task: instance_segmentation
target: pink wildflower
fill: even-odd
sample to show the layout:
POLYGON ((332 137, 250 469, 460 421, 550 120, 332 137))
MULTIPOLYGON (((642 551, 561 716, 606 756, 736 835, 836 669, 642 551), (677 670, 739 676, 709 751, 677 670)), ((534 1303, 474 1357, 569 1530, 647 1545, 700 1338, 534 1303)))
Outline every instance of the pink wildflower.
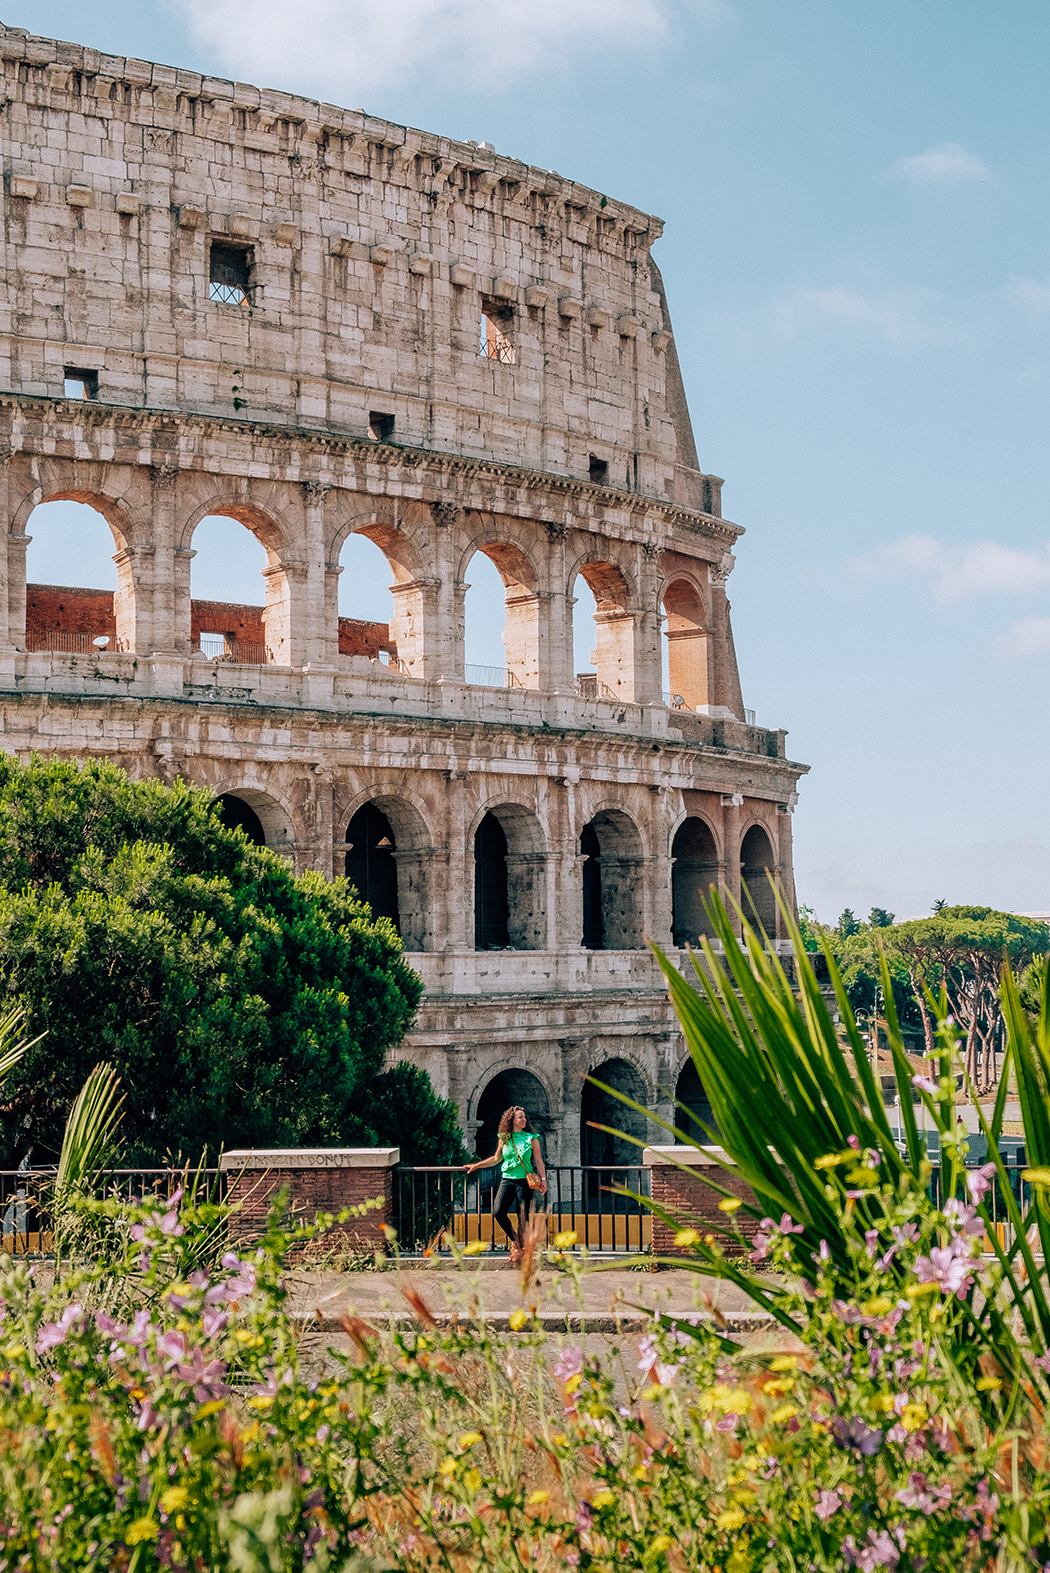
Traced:
POLYGON ((842 1505, 843 1499, 837 1489, 826 1489, 819 1492, 814 1508, 815 1513, 823 1522, 830 1518, 842 1505))

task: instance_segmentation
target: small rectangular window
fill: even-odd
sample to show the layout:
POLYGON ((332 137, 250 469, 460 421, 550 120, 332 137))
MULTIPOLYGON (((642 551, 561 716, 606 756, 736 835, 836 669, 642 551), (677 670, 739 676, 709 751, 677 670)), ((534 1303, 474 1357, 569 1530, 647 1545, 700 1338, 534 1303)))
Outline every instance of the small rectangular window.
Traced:
POLYGON ((98 398, 98 373, 77 368, 65 367, 64 372, 64 397, 68 399, 80 399, 85 400, 98 398))
POLYGON ((608 462, 592 454, 589 457, 589 479, 596 484, 606 484, 608 480, 609 466, 608 462))
POLYGON ((372 411, 369 415, 369 437, 373 440, 379 442, 388 442, 393 438, 395 426, 395 415, 372 411))
POLYGON ((506 364, 516 364, 516 350, 513 340, 514 310, 504 302, 483 296, 479 352, 482 356, 506 364))
POLYGON ((240 304, 249 298, 252 257, 248 248, 213 242, 210 247, 209 270, 210 287, 209 294, 213 301, 228 304, 240 304))

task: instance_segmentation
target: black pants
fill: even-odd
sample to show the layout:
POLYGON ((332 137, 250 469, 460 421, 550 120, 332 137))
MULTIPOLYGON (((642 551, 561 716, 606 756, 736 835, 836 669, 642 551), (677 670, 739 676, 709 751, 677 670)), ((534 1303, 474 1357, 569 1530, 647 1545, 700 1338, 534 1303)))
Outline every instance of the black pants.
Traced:
POLYGON ((534 1192, 529 1187, 526 1179, 514 1179, 504 1178, 497 1191, 494 1208, 494 1216, 503 1231, 513 1243, 520 1242, 533 1205, 534 1192), (517 1213, 518 1227, 516 1234, 512 1229, 509 1215, 511 1210, 517 1213))

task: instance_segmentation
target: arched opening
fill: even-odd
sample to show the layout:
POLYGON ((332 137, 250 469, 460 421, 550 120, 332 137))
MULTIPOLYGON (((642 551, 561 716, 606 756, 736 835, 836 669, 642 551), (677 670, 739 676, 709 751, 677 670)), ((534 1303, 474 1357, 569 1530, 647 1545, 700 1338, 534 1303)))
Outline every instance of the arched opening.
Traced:
POLYGON ((672 939, 675 946, 695 945, 701 935, 714 937, 714 929, 704 905, 712 888, 718 889, 718 854, 713 834, 704 820, 698 817, 689 817, 679 826, 672 843, 672 939))
POLYGON ((392 567, 383 550, 364 533, 353 533, 343 544, 339 558, 341 572, 338 583, 339 651, 341 655, 362 656, 395 670, 398 666, 398 648, 392 636, 395 604, 391 586, 392 567))
POLYGON ((261 820, 252 807, 242 799, 231 794, 223 794, 216 800, 220 817, 224 825, 231 829, 240 828, 250 842, 260 846, 266 846, 266 838, 261 820))
POLYGON ((580 840, 580 855, 585 859, 582 870, 583 920, 582 946, 589 949, 637 949, 643 945, 643 918, 640 898, 642 849, 637 829, 627 815, 617 809, 600 811, 582 830, 580 840))
POLYGON ((577 693, 582 697, 606 699, 620 702, 633 700, 635 695, 635 620, 629 605, 629 590, 623 575, 613 564, 599 562, 583 564, 572 586, 573 612, 573 643, 577 693))
POLYGON ((665 692, 672 707, 694 711, 711 703, 710 640, 703 600, 697 588, 687 580, 674 580, 663 592, 663 606, 665 617, 665 692))
POLYGON ((594 1085, 591 1078, 630 1098, 644 1108, 648 1103, 644 1081, 639 1072, 629 1061, 614 1057, 593 1069, 584 1085, 581 1102, 581 1136, 580 1147, 583 1164, 594 1166, 640 1165, 643 1150, 635 1142, 646 1142, 647 1122, 645 1115, 620 1102, 612 1093, 594 1085), (594 1126, 608 1127, 604 1131, 594 1126))
POLYGON ((230 515, 209 515, 200 521, 193 532, 192 547, 194 554, 190 566, 191 648, 210 659, 247 664, 264 664, 271 659, 286 664, 291 658, 278 641, 276 649, 273 640, 283 619, 277 619, 271 632, 268 605, 273 558, 248 526, 230 515))
POLYGON ((284 855, 288 855, 295 840, 294 828, 288 814, 280 803, 266 792, 254 788, 237 786, 217 795, 216 806, 223 823, 232 827, 241 826, 250 841, 284 855))
MULTIPOLYGON (((508 1107, 519 1106, 525 1110, 528 1120, 528 1128, 545 1139, 551 1126, 548 1098, 543 1085, 535 1075, 525 1069, 511 1068, 498 1073, 485 1087, 478 1101, 475 1117, 479 1124, 475 1142, 477 1156, 488 1157, 495 1153, 499 1121, 508 1107)), ((488 1184, 498 1184, 499 1169, 481 1172, 489 1177, 488 1184)))
POLYGON ((580 854, 584 859, 582 871, 583 919, 583 931, 582 944, 584 948, 600 950, 604 948, 604 928, 602 914, 602 894, 600 861, 601 849, 599 840, 593 824, 588 824, 582 831, 580 839, 580 854))
POLYGON ((776 864, 769 837, 760 825, 752 825, 746 834, 741 845, 741 902, 745 918, 772 943, 776 940, 777 924, 776 898, 769 876, 776 876, 776 864))
POLYGON ((360 898, 368 904, 374 918, 387 918, 400 931, 400 919, 398 899, 398 873, 395 859, 396 843, 393 829, 387 817, 372 803, 367 803, 358 810, 351 820, 346 833, 347 849, 345 865, 346 878, 354 885, 360 898))
POLYGON ((539 606, 532 571, 521 550, 505 542, 495 542, 481 547, 470 558, 465 572, 464 616, 465 681, 483 686, 539 688, 539 606))
POLYGON ((502 804, 487 812, 476 828, 474 842, 475 949, 479 951, 502 949, 544 949, 546 944, 546 867, 541 834, 534 814, 518 805, 502 804))
POLYGON ((134 592, 123 541, 99 509, 86 502, 64 499, 44 502, 32 510, 27 528, 25 632, 25 648, 30 651, 48 650, 96 655, 119 650, 131 650, 134 645, 134 592))
POLYGON ((676 1104, 685 1106, 675 1108, 674 1123, 687 1139, 701 1145, 710 1144, 712 1137, 717 1141, 718 1131, 709 1100, 693 1060, 689 1057, 684 1063, 677 1079, 675 1094, 676 1104))

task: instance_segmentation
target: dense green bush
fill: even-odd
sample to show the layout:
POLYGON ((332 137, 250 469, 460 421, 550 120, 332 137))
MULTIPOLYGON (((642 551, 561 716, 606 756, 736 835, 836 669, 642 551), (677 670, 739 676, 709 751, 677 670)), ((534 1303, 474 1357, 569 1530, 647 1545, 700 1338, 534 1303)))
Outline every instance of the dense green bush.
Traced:
MULTIPOLYGON (((382 1075, 386 1050, 400 1040, 412 1020, 423 983, 403 959, 397 935, 386 920, 374 921, 346 881, 294 876, 283 860, 221 824, 210 794, 182 783, 134 782, 110 764, 19 763, 0 755, 0 990, 27 1007, 29 1032, 48 1035, 28 1053, 6 1086, 2 1160, 12 1167, 31 1149, 36 1163, 53 1159, 70 1104, 96 1062, 112 1062, 127 1092, 123 1128, 127 1162, 157 1161, 167 1152, 197 1156, 202 1148, 371 1143, 398 1139, 402 1126, 382 1075), (382 1130, 372 1120, 373 1103, 382 1113, 382 1130)), ((424 1080, 414 1090, 409 1139, 423 1125, 445 1133, 449 1159, 459 1156, 446 1105, 424 1080)))

